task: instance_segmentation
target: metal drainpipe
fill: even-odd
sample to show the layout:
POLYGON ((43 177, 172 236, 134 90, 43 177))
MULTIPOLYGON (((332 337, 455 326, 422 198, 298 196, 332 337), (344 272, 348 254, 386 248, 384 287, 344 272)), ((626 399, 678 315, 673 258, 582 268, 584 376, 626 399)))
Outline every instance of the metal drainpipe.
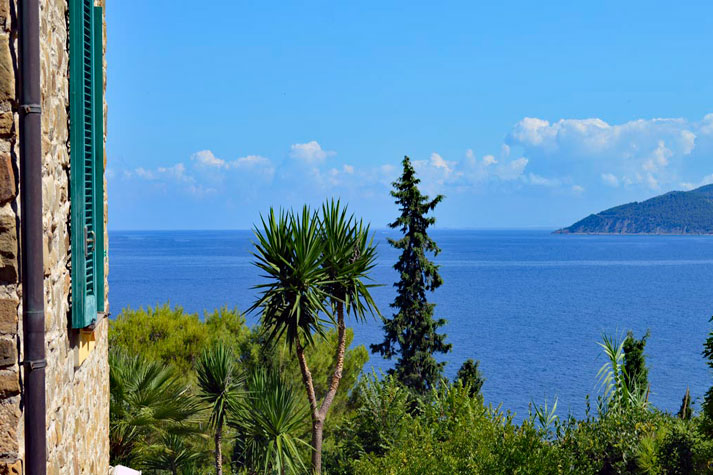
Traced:
POLYGON ((21 0, 19 24, 20 38, 20 133, 21 215, 21 264, 24 330, 24 407, 25 429, 25 465, 27 475, 46 475, 46 458, 45 346, 44 287, 42 204, 41 119, 39 8, 39 0, 21 0))

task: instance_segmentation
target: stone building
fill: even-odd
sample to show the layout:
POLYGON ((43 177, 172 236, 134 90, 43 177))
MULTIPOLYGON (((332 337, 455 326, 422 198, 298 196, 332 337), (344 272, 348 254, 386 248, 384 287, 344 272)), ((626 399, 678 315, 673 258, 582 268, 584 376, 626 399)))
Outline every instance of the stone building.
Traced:
POLYGON ((107 263, 105 160, 105 31, 104 0, 0 0, 0 474, 106 474, 109 470, 109 407, 107 263))

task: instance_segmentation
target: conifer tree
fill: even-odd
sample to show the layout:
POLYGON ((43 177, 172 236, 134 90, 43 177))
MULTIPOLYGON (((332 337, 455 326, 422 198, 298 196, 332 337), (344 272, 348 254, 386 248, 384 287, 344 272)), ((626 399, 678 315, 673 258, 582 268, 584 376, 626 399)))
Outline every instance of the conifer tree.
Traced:
POLYGON ((691 401, 690 392, 689 388, 687 387, 685 394, 682 401, 680 409, 678 413, 678 417, 683 420, 689 420, 692 418, 693 412, 691 405, 691 401))
MULTIPOLYGON (((706 392, 702 406, 706 429, 709 434, 713 434, 713 386, 706 392)), ((711 329, 704 344, 703 356, 705 357, 707 366, 711 369, 713 369, 713 331, 711 329)), ((709 320, 713 323, 713 317, 709 320)))
POLYGON ((444 364, 435 361, 434 353, 448 353, 452 345, 445 343, 446 335, 437 333, 438 329, 447 323, 444 319, 434 319, 434 304, 427 301, 426 293, 433 291, 442 285, 442 279, 438 272, 439 267, 427 258, 427 253, 436 255, 441 251, 427 233, 428 227, 435 225, 435 218, 427 215, 444 199, 441 194, 431 200, 418 189, 419 180, 408 156, 403 159, 403 174, 394 184, 391 192, 402 213, 389 227, 402 231, 403 237, 398 240, 389 239, 390 244, 401 251, 401 255, 394 267, 401 279, 393 285, 397 288, 397 295, 391 306, 396 312, 391 319, 386 319, 383 327, 385 335, 384 341, 377 345, 371 345, 372 352, 379 353, 387 359, 399 355, 393 373, 402 384, 422 394, 440 381, 444 364))
POLYGON ((481 389, 485 381, 479 369, 480 361, 474 361, 473 359, 469 359, 463 363, 456 376, 456 382, 460 382, 464 386, 469 386, 470 390, 470 395, 473 396, 480 394, 481 389))
POLYGON ((636 389, 641 392, 648 391, 649 382, 648 381, 648 369, 646 365, 646 357, 644 352, 647 340, 650 335, 649 331, 639 339, 635 338, 633 332, 629 331, 623 344, 624 354, 624 365, 625 373, 624 377, 628 388, 632 390, 636 389))

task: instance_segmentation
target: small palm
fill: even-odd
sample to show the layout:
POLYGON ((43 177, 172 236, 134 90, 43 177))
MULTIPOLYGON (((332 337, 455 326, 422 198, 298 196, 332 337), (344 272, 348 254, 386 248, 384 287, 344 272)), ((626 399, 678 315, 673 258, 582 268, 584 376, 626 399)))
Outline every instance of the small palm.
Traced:
POLYGON ((256 370, 248 379, 246 386, 247 396, 232 406, 231 425, 235 427, 239 435, 236 446, 236 454, 240 464, 253 471, 285 473, 300 473, 306 470, 300 454, 300 449, 310 446, 302 438, 306 430, 305 418, 307 414, 307 408, 295 390, 279 377, 278 373, 256 370))
POLYGON ((189 433, 195 432, 194 417, 198 411, 198 405, 189 388, 171 369, 157 362, 149 361, 139 355, 133 357, 113 350, 109 355, 110 377, 110 430, 111 460, 113 464, 133 464, 148 447, 156 443, 168 434, 189 433))
POLYGON ((203 352, 197 363, 197 381, 199 389, 198 397, 206 406, 210 412, 209 423, 214 430, 215 448, 215 458, 216 470, 218 474, 222 473, 222 429, 229 406, 237 398, 241 382, 232 352, 221 342, 217 342, 203 352))

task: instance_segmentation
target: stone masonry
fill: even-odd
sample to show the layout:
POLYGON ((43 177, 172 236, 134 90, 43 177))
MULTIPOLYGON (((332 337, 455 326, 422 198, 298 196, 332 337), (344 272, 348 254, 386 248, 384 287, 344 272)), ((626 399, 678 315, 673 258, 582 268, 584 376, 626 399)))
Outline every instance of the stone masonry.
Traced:
MULTIPOLYGON (((70 166, 68 116, 69 112, 68 53, 68 0, 40 0, 42 118, 43 204, 46 350, 47 354, 46 383, 48 474, 107 474, 109 469, 109 377, 108 372, 107 317, 100 317, 92 336, 96 343, 87 358, 76 366, 81 334, 70 327, 70 299, 71 283, 69 170, 70 166)), ((22 398, 22 372, 19 364, 23 359, 22 292, 19 269, 21 206, 19 193, 18 80, 18 61, 17 0, 0 0, 0 474, 23 474, 24 444, 24 426, 22 398)))

